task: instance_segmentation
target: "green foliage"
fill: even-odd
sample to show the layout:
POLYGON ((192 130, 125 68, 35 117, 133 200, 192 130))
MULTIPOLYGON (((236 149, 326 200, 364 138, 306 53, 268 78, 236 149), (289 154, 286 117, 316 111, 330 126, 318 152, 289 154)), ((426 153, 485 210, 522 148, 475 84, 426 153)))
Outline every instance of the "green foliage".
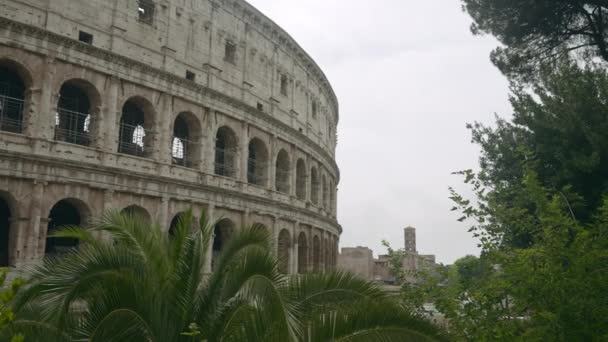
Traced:
MULTIPOLYGON (((25 281, 23 279, 19 278, 12 281, 7 288, 4 287, 8 274, 8 269, 4 268, 0 268, 0 334, 2 334, 4 330, 12 324, 16 317, 11 307, 11 304, 19 290, 25 285, 25 281)), ((16 334, 11 338, 11 342, 24 342, 24 336, 20 334, 16 334)))
POLYGON ((594 55, 608 61, 608 23, 606 17, 608 5, 605 1, 580 0, 463 0, 463 9, 473 18, 472 32, 476 34, 489 33, 496 37, 504 46, 496 49, 492 54, 492 60, 506 75, 527 78, 539 71, 541 65, 555 61, 561 54, 573 51, 582 52, 580 55, 590 60, 594 55))
POLYGON ((542 340, 553 341, 604 340, 608 338, 608 327, 605 323, 608 312, 608 275, 605 271, 608 259, 608 183, 608 140, 605 133, 608 123, 608 77, 605 71, 591 66, 582 69, 574 63, 563 60, 555 70, 541 69, 539 78, 528 88, 514 87, 512 101, 515 113, 512 121, 498 119, 495 129, 476 124, 472 127, 474 140, 482 149, 479 173, 468 170, 459 173, 475 192, 476 200, 472 201, 451 190, 451 198, 456 204, 452 210, 462 212, 461 221, 473 222, 470 230, 480 241, 482 257, 459 260, 450 270, 447 285, 436 294, 436 305, 450 320, 451 330, 463 340, 496 341, 519 341, 542 340))
POLYGON ((88 230, 67 228, 56 234, 86 241, 75 251, 58 259, 50 259, 33 271, 30 286, 22 291, 16 299, 15 307, 19 315, 8 332, 24 332, 34 340, 55 341, 231 341, 361 341, 445 340, 443 332, 393 301, 376 286, 345 273, 311 274, 290 278, 280 273, 269 234, 265 229, 245 228, 234 234, 226 244, 214 266, 214 274, 203 274, 214 225, 203 212, 199 229, 192 232, 192 214, 182 215, 172 238, 157 225, 152 226, 142 219, 113 212, 107 214, 88 230), (108 238, 100 240, 92 238, 100 233, 108 238))

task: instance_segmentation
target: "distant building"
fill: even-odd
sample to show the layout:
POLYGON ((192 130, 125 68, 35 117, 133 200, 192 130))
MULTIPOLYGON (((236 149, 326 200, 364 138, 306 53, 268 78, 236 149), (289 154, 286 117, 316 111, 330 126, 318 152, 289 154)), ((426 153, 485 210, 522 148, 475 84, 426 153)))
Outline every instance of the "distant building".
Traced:
MULTIPOLYGON (((394 284, 396 279, 390 272, 389 259, 389 255, 379 255, 377 259, 373 257, 373 251, 367 247, 343 247, 338 258, 338 268, 347 271, 357 274, 368 280, 372 280, 388 284, 394 284)), ((435 255, 422 255, 418 253, 416 246, 416 228, 407 226, 404 230, 404 250, 406 254, 402 262, 403 270, 415 272, 427 268, 435 267, 436 263, 436 259, 435 255)), ((409 281, 416 281, 413 278, 409 281)))

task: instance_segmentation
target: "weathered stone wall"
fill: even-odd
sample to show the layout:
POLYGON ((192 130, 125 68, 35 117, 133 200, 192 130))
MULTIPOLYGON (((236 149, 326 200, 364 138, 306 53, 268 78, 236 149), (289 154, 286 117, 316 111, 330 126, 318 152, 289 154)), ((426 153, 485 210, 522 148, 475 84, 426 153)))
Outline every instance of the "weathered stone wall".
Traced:
POLYGON ((105 210, 135 206, 168 228, 174 217, 188 208, 206 209, 215 217, 225 217, 235 225, 260 223, 271 229, 279 246, 279 234, 288 248, 288 271, 292 273, 334 267, 337 261, 337 247, 341 229, 336 219, 336 195, 339 171, 334 160, 338 111, 336 98, 324 75, 308 55, 281 29, 244 1, 155 1, 152 19, 141 18, 137 0, 33 0, 29 1, 5 0, 0 5, 0 67, 18 75, 24 84, 21 131, 0 131, 0 199, 10 207, 8 262, 12 265, 38 260, 44 255, 49 212, 58 201, 67 200, 85 217, 97 216, 105 210), (82 89, 91 104, 84 130, 80 126, 80 140, 69 141, 59 131, 61 91, 66 84, 82 89), (135 102, 145 116, 145 137, 137 144, 121 137, 125 104, 135 102), (230 173, 218 172, 218 141, 220 128, 232 132, 230 173), (175 132, 178 117, 186 118, 190 140, 182 140, 189 150, 178 157, 175 151, 175 132), (255 137, 262 142, 267 156, 256 159, 261 171, 256 171, 257 183, 251 180, 251 152, 249 144, 255 137), (288 155, 286 169, 277 169, 277 159, 280 151, 288 155), (130 148, 146 150, 140 154, 120 152, 119 146, 126 143, 130 148), (236 44, 234 60, 227 60, 227 45, 236 44), (283 184, 278 192, 279 178, 283 184))
POLYGON ((373 251, 366 247, 355 247, 353 248, 350 247, 346 248, 342 248, 338 258, 338 268, 342 270, 350 272, 359 275, 365 279, 369 280, 373 280, 374 272, 374 264, 373 251))

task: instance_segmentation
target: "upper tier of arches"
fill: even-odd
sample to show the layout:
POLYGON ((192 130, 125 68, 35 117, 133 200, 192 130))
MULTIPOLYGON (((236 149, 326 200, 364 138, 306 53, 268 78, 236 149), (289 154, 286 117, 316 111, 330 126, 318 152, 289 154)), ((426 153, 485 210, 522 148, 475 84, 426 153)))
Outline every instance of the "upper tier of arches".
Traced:
POLYGON ((154 94, 138 93, 138 88, 129 86, 130 90, 123 90, 121 96, 108 96, 107 89, 99 90, 94 81, 84 77, 69 77, 62 81, 56 81, 49 104, 51 115, 45 114, 28 87, 42 87, 24 65, 0 55, 0 114, 0 131, 35 136, 42 130, 40 126, 36 127, 35 121, 43 122, 51 117, 52 133, 47 135, 50 140, 76 146, 107 150, 118 155, 142 158, 237 180, 284 194, 323 210, 331 216, 336 217, 335 190, 336 176, 315 157, 287 141, 278 138, 264 127, 260 127, 228 118, 219 118, 217 113, 211 114, 209 109, 195 105, 183 106, 178 109, 169 96, 154 98, 154 94), (116 119, 108 118, 108 108, 117 108, 116 119), (322 200, 317 196, 320 191, 323 195, 322 200), (319 183, 319 177, 323 178, 323 184, 319 183), (114 98, 116 103, 108 103, 114 98))

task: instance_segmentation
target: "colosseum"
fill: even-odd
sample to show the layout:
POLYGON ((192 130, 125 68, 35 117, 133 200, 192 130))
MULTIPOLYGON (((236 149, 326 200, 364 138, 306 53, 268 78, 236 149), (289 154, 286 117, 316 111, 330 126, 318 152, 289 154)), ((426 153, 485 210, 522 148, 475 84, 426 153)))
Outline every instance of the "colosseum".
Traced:
POLYGON ((206 270, 211 271, 212 259, 235 228, 259 223, 272 232, 282 271, 291 274, 334 268, 341 228, 336 218, 336 196, 339 172, 335 159, 338 102, 330 84, 316 63, 286 32, 244 0, 52 0, 3 0, 0 4, 0 266, 19 267, 76 246, 76 241, 47 237, 57 227, 70 224, 86 226, 90 219, 111 209, 134 213, 165 226, 168 234, 180 215, 191 207, 195 213, 205 210, 218 221, 206 270))

